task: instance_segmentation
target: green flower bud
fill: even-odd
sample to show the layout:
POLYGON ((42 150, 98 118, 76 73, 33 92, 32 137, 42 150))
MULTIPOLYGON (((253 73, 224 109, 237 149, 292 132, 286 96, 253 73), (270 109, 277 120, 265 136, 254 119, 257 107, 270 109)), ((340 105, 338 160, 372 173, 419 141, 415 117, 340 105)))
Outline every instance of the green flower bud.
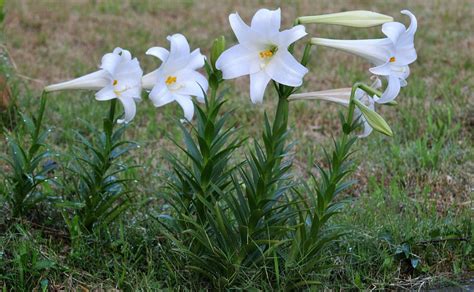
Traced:
POLYGON ((215 65, 216 62, 219 57, 225 49, 225 38, 224 36, 220 36, 214 40, 211 51, 210 59, 212 67, 215 71, 217 71, 215 65))
POLYGON ((391 129, 387 123, 379 114, 365 106, 362 102, 356 99, 353 99, 353 101, 358 108, 364 116, 371 127, 375 130, 379 132, 388 136, 393 136, 393 133, 391 129))
POLYGON ((298 18, 298 23, 303 24, 317 23, 326 24, 331 24, 347 26, 354 27, 370 27, 380 25, 384 23, 393 21, 393 17, 369 11, 361 10, 355 11, 349 11, 345 12, 328 14, 312 16, 303 16, 298 18))

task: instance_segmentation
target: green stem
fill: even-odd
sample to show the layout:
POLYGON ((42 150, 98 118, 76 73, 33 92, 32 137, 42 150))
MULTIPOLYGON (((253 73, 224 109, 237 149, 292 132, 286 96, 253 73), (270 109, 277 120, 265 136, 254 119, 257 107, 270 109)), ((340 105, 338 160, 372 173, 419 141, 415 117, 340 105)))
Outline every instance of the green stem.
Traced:
POLYGON ((208 100, 209 104, 212 105, 215 103, 217 97, 217 93, 219 85, 220 82, 215 82, 217 83, 213 86, 211 86, 211 93, 208 100))
MULTIPOLYGON (((375 95, 380 96, 383 94, 381 92, 365 84, 360 82, 356 82, 352 87, 351 93, 348 110, 346 123, 347 123, 351 124, 354 116, 355 106, 355 102, 354 102, 356 90, 360 89, 364 91, 369 95, 371 96, 375 95)), ((348 136, 353 129, 349 126, 349 131, 344 130, 344 136, 348 136)), ((344 138, 345 142, 346 138, 344 138)))
MULTIPOLYGON (((354 113, 355 109, 355 102, 354 104, 355 93, 358 87, 357 83, 352 87, 348 110, 347 117, 347 123, 352 123, 354 113)), ((351 132, 348 133, 344 132, 345 135, 347 135, 351 132)))
POLYGON ((114 120, 115 112, 116 107, 117 99, 112 99, 111 101, 109 113, 109 117, 108 117, 110 122, 113 124, 114 124, 114 120))
POLYGON ((110 103, 110 107, 108 117, 104 119, 104 131, 106 135, 106 152, 109 152, 112 146, 112 138, 113 130, 115 123, 115 111, 116 107, 117 99, 112 99, 110 103))
POLYGON ((288 122, 289 106, 289 102, 286 96, 280 96, 279 98, 276 112, 273 125, 273 131, 274 133, 278 131, 283 129, 286 130, 288 122))

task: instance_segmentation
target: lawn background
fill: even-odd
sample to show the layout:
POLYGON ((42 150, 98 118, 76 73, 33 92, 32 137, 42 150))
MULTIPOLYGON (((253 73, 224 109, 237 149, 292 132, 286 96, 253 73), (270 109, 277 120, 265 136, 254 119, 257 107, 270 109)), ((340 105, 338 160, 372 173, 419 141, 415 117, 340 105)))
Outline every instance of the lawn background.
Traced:
MULTIPOLYGON (((345 195, 351 201, 345 214, 335 218, 336 223, 347 225, 353 234, 340 243, 338 248, 347 250, 347 254, 336 258, 341 266, 329 276, 337 281, 324 284, 328 287, 408 287, 454 281, 467 277, 473 269, 472 245, 473 131, 474 118, 473 97, 474 2, 468 0, 446 1, 153 1, 27 1, 6 1, 2 38, 2 68, 11 75, 18 89, 15 99, 21 111, 35 112, 42 86, 83 75, 96 69, 103 54, 118 46, 128 49, 139 59, 145 72, 150 72, 159 64, 155 58, 145 55, 145 51, 152 46, 168 47, 166 36, 178 32, 186 35, 193 49, 198 47, 208 56, 211 39, 224 34, 229 45, 236 43, 228 22, 228 14, 237 11, 247 23, 258 8, 282 8, 283 27, 290 27, 297 16, 361 9, 370 10, 394 16, 395 20, 408 24, 409 18, 398 12, 408 8, 418 17, 418 29, 415 41, 419 59, 412 65, 408 85, 397 99, 397 107, 382 107, 379 111, 393 129, 395 137, 389 138, 376 133, 358 143, 356 158, 361 163, 355 175, 360 184, 345 195), (414 257, 420 260, 414 269, 411 261, 414 257), (405 258, 403 252, 409 246, 409 255, 405 258)), ((87 254, 89 267, 65 256, 62 243, 31 223, 24 222, 14 227, 0 229, 0 254, 5 263, 5 279, 15 278, 19 271, 9 262, 19 251, 15 249, 18 242, 30 240, 30 248, 55 264, 30 276, 38 285, 42 279, 48 279, 51 284, 69 287, 115 287, 119 282, 122 287, 160 287, 164 283, 158 266, 144 271, 127 263, 128 258, 118 260, 115 255, 107 254, 107 264, 95 257, 103 251, 97 249, 87 254)), ((172 150, 172 144, 164 135, 180 137, 174 120, 183 113, 176 103, 156 110, 147 99, 138 105, 137 116, 127 134, 143 147, 133 155, 135 162, 146 165, 134 174, 141 179, 137 184, 135 205, 119 224, 136 236, 144 228, 151 242, 160 235, 151 222, 145 222, 147 212, 159 212, 160 202, 155 199, 162 183, 158 178, 167 168, 162 155, 164 149, 172 150), (134 219, 140 222, 133 226, 134 219)), ((322 160, 322 146, 329 146, 338 129, 337 106, 318 102, 295 102, 290 109, 291 136, 298 141, 295 150, 295 177, 309 178, 308 171, 314 171, 313 162, 322 160)), ((99 125, 108 105, 94 100, 86 91, 49 94, 46 124, 53 130, 49 143, 58 153, 67 153, 74 142, 74 129, 86 131, 84 120, 99 125)), ((368 80, 368 65, 362 59, 334 50, 319 48, 314 51, 303 90, 321 90, 349 86, 355 81, 368 80)), ((234 117, 242 128, 242 136, 259 137, 264 109, 272 113, 277 101, 272 91, 268 90, 262 107, 251 104, 248 94, 248 77, 226 82, 229 88, 227 108, 235 108, 234 117)), ((307 25, 307 32, 312 36, 349 39, 383 37, 379 28, 361 29, 319 25, 307 25)), ((5 153, 5 143, 0 143, 0 153, 5 153)))

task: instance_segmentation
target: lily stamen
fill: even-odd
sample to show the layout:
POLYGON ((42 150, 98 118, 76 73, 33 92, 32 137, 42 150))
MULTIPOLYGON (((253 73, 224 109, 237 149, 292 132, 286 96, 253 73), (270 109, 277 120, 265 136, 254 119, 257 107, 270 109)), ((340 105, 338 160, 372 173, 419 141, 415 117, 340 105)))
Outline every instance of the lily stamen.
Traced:
POLYGON ((263 59, 268 58, 273 56, 273 52, 270 50, 266 50, 259 52, 260 59, 261 58, 263 59))
POLYGON ((176 83, 177 79, 177 77, 175 76, 168 76, 165 82, 167 85, 171 85, 175 83, 176 83))

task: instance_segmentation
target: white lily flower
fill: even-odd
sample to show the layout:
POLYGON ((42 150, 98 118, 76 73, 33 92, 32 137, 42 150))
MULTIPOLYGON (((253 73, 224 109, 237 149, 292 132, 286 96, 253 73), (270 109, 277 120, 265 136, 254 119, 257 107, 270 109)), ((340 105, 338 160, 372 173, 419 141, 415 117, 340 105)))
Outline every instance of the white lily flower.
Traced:
POLYGON ((86 75, 73 80, 47 86, 43 89, 47 92, 62 90, 84 89, 85 90, 98 90, 94 97, 100 101, 110 100, 116 98, 122 103, 125 112, 124 119, 117 120, 118 123, 129 122, 133 119, 136 113, 136 107, 135 100, 140 100, 141 96, 141 79, 143 72, 137 59, 132 57, 129 51, 119 48, 115 48, 113 52, 105 54, 102 58, 100 70, 86 75))
POLYGON ((230 24, 238 40, 239 44, 235 45, 222 53, 216 63, 216 68, 222 71, 224 79, 231 79, 246 75, 250 75, 250 96, 253 103, 262 103, 264 92, 269 81, 273 80, 281 84, 294 87, 300 86, 304 75, 309 71, 301 64, 288 52, 288 47, 293 43, 306 35, 304 26, 298 25, 290 29, 286 30, 280 32, 281 16, 280 9, 275 10, 259 9, 252 19, 250 28, 247 24, 246 25, 237 13, 231 14, 229 17, 230 24))
MULTIPOLYGON (((345 106, 349 106, 352 88, 343 88, 312 92, 305 93, 293 94, 287 99, 291 100, 321 100, 333 102, 345 106)), ((364 90, 357 88, 355 94, 355 98, 360 101, 366 106, 373 111, 375 111, 375 101, 378 96, 369 96, 364 90)), ((367 137, 373 130, 367 120, 358 108, 356 106, 355 110, 354 119, 360 119, 363 127, 363 132, 357 137, 362 138, 367 137)), ((382 83, 380 79, 376 78, 370 87, 377 89, 381 87, 382 83)))
POLYGON ((200 49, 195 49, 192 53, 186 38, 181 34, 175 34, 166 38, 170 41, 170 51, 161 47, 154 47, 149 49, 146 54, 154 56, 160 59, 162 63, 160 67, 152 72, 145 75, 142 80, 142 84, 145 89, 152 89, 149 96, 155 106, 159 107, 175 101, 182 107, 186 119, 191 122, 194 112, 194 106, 191 96, 195 96, 200 103, 204 102, 204 97, 208 87, 208 80, 196 69, 203 68, 205 61, 205 57, 200 53, 200 49))
POLYGON ((312 39, 313 44, 326 46, 342 50, 362 57, 373 63, 376 67, 370 68, 370 72, 377 75, 382 76, 388 80, 388 85, 381 97, 376 99, 376 103, 386 103, 394 100, 399 93, 401 88, 407 85, 406 80, 410 73, 408 65, 412 63, 418 58, 414 46, 414 36, 417 29, 417 21, 415 16, 408 10, 403 10, 401 13, 409 16, 411 20, 410 26, 407 28, 402 24, 398 22, 389 22, 382 25, 382 32, 388 37, 381 39, 355 40, 336 40, 317 38, 312 39))

